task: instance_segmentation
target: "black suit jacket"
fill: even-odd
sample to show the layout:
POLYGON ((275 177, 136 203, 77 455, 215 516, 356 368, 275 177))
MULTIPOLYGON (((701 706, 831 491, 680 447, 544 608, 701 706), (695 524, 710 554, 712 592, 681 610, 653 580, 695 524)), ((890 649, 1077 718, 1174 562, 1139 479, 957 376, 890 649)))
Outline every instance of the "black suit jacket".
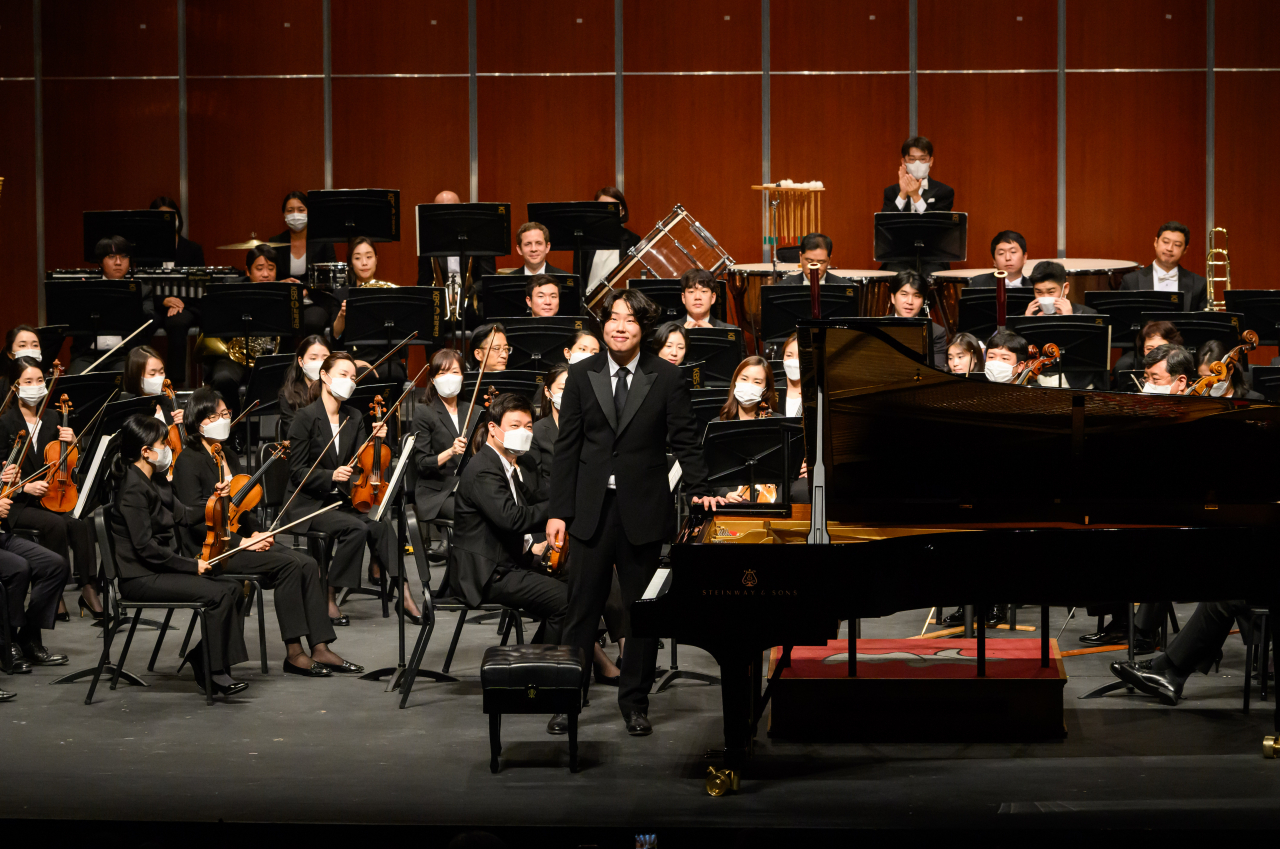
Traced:
POLYGON ((150 479, 135 465, 129 464, 117 491, 113 509, 109 515, 109 526, 115 542, 116 569, 121 580, 165 573, 198 574, 197 559, 181 555, 177 526, 202 521, 204 514, 189 510, 174 497, 167 480, 158 472, 150 479))
MULTIPOLYGON (((200 444, 189 441, 174 463, 174 472, 171 486, 174 497, 199 518, 183 529, 182 549, 192 556, 198 555, 205 540, 208 528, 204 521, 204 511, 218 481, 218 468, 213 456, 200 444)), ((230 450, 229 441, 223 444, 223 452, 233 476, 241 469, 239 457, 230 450)), ((257 529, 253 522, 252 514, 246 514, 241 523, 241 529, 251 532, 257 529)), ((231 547, 238 546, 243 538, 238 534, 232 534, 231 547)))
MULTIPOLYGON (((926 211, 951 211, 954 204, 954 189, 930 177, 927 188, 922 190, 921 197, 926 203, 926 211)), ((896 183, 885 188, 881 212, 900 212, 895 202, 901 189, 896 183)))
MULTIPOLYGON (((620 260, 627 255, 629 250, 639 245, 641 237, 628 229, 624 227, 622 233, 622 241, 620 249, 620 260)), ((583 251, 583 267, 575 270, 581 277, 585 287, 587 277, 590 273, 597 251, 593 250, 583 251)))
POLYGON ((179 235, 177 241, 176 254, 174 263, 176 267, 205 267, 205 260, 203 250, 199 244, 179 235))
MULTIPOLYGON (((418 474, 415 490, 415 505, 419 520, 425 522, 436 518, 448 496, 456 490, 461 476, 455 473, 464 457, 453 456, 441 467, 438 462, 438 455, 447 449, 457 437, 464 434, 459 432, 442 401, 437 396, 430 404, 420 403, 416 407, 413 423, 413 432, 418 435, 414 447, 416 469, 418 474)), ((483 413, 483 408, 478 405, 471 412, 470 420, 462 424, 466 436, 470 437, 483 413)), ((467 404, 459 397, 459 419, 467 415, 467 404)))
POLYGON ((533 441, 530 451, 520 458, 521 464, 531 470, 536 476, 528 481, 536 486, 541 496, 545 498, 550 498, 550 479, 556 441, 559 433, 559 428, 553 415, 548 415, 533 424, 533 441))
POLYGON ((487 443, 470 461, 460 476, 455 505, 453 566, 449 585, 474 607, 484 601, 484 592, 495 571, 501 568, 506 571, 522 567, 529 561, 524 549, 524 535, 534 533, 544 527, 548 517, 548 502, 539 499, 535 489, 522 482, 518 474, 515 479, 523 503, 518 503, 511 491, 501 458, 487 443))
MULTIPOLYGON (((274 243, 285 243, 286 247, 274 248, 278 258, 277 269, 277 279, 282 281, 291 277, 295 277, 301 281, 306 283, 305 270, 302 276, 293 275, 290 270, 292 259, 289 245, 291 231, 287 229, 268 240, 274 243)), ((306 258, 307 270, 315 263, 337 262, 337 258, 333 243, 307 242, 306 258)))
POLYGON ((615 411, 607 351, 569 367, 560 413, 560 424, 551 479, 551 516, 565 520, 573 536, 588 540, 598 528, 609 476, 616 476, 616 496, 624 531, 632 546, 661 541, 673 522, 674 505, 667 479, 667 445, 679 461, 689 496, 713 495, 706 483, 707 469, 699 444, 689 394, 681 369, 646 351, 640 354, 621 417, 615 411))
MULTIPOLYGON (((280 523, 285 524, 335 502, 347 499, 340 491, 348 489, 347 484, 337 485, 332 481, 332 472, 345 463, 368 436, 363 417, 357 409, 343 404, 337 418, 343 425, 337 442, 325 449, 333 436, 323 399, 319 398, 311 404, 296 411, 288 436, 290 443, 290 476, 283 503, 289 503, 296 490, 301 490, 280 523), (325 453, 313 470, 307 473, 323 449, 325 453)), ((297 526, 299 534, 309 528, 310 520, 297 526)))
MULTIPOLYGON (((997 279, 993 274, 989 272, 970 278, 967 284, 967 288, 995 288, 997 279)), ((1027 273, 1024 267, 1023 275, 1020 279, 1022 285, 1013 287, 1006 287, 1009 289, 1031 289, 1027 282, 1027 273)))
MULTIPOLYGON (((571 273, 553 266, 547 263, 544 268, 543 273, 552 274, 566 274, 571 273)), ((513 271, 508 273, 513 277, 520 277, 529 276, 523 264, 523 263, 513 271)))
MULTIPOLYGON (((1178 290, 1183 293, 1183 310, 1189 312, 1205 310, 1207 304, 1207 279, 1178 266, 1178 290)), ((1154 290, 1154 278, 1153 265, 1149 265, 1138 270, 1127 273, 1123 278, 1120 286, 1120 290, 1154 290)))
MULTIPOLYGON (((59 414, 50 407, 46 409, 40 420, 40 426, 36 440, 29 446, 21 467, 19 481, 36 473, 44 464, 44 450, 48 444, 58 439, 59 414)), ((0 447, 3 451, 0 462, 11 454, 18 432, 28 430, 28 426, 19 408, 19 402, 15 399, 0 420, 0 447)), ((25 493, 14 494, 9 517, 10 522, 18 522, 24 511, 38 505, 40 499, 25 493)))

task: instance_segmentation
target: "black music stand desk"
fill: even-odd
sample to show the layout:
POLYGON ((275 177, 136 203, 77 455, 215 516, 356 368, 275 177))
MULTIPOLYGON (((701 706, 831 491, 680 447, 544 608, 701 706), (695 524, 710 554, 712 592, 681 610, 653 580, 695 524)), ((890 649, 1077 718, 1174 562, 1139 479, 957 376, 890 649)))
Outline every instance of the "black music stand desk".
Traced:
POLYGON ((1009 319, 1009 329, 1025 338, 1029 344, 1036 345, 1043 355, 1044 345, 1052 343, 1060 348, 1060 359, 1058 364, 1046 370, 1051 375, 1089 374, 1092 378, 1095 389, 1107 389, 1108 382, 1111 341, 1110 316, 1099 315, 1052 315, 1020 316, 1009 319))
MULTIPOLYGON (((288 367, 297 359, 294 353, 278 353, 270 355, 263 355, 256 358, 247 383, 240 391, 240 409, 245 410, 256 400, 258 405, 252 412, 244 417, 245 445, 250 446, 254 444, 251 438, 251 420, 257 418, 260 425, 263 414, 278 414, 279 395, 288 367)), ((251 472, 258 468, 258 456, 248 450, 247 467, 251 472)))
POLYGON ((159 265, 176 259, 175 212, 164 210, 117 210, 113 211, 83 211, 83 245, 85 261, 97 263, 96 246, 101 239, 120 235, 132 244, 130 256, 135 267, 151 264, 159 265))
MULTIPOLYGON (((483 374, 481 397, 491 385, 500 393, 512 392, 523 395, 537 407, 541 400, 540 394, 546 375, 542 372, 527 370, 509 370, 500 371, 487 371, 483 374)), ((478 370, 464 373, 463 387, 459 396, 460 405, 464 400, 469 405, 479 374, 478 370)), ((482 397, 477 399, 477 404, 482 403, 482 397)))
POLYGON ((340 190, 312 190, 307 194, 308 222, 307 241, 327 243, 341 243, 360 236, 366 237, 375 242, 400 242, 400 190, 374 189, 345 189, 340 190))
POLYGON ((967 254, 967 213, 951 212, 880 212, 874 214, 874 261, 884 263, 910 263, 923 276, 922 264, 933 262, 945 263, 965 261, 967 254))
MULTIPOLYGON (((674 321, 683 322, 687 313, 682 298, 683 287, 679 278, 658 278, 642 276, 628 280, 627 287, 641 291, 665 312, 662 321, 674 321)), ((713 282, 715 297, 710 313, 714 317, 722 321, 726 319, 726 304, 723 281, 716 278, 713 282)))
POLYGON ((1227 312, 1244 314, 1242 330, 1252 330, 1259 335, 1259 345, 1280 345, 1280 290, 1241 290, 1228 290, 1223 293, 1227 312))
POLYGON ((1262 394, 1269 402, 1280 403, 1280 366, 1255 366, 1250 369, 1250 374, 1252 381, 1252 390, 1262 394))
MULTIPOLYGON (((761 319, 760 336, 766 344, 783 340, 795 332, 799 320, 812 318, 810 283, 799 286, 760 286, 760 307, 761 319)), ((819 284, 821 319, 855 318, 860 317, 861 284, 851 281, 844 284, 819 284)))
MULTIPOLYGON (((530 311, 526 301, 525 290, 530 278, 524 275, 505 275, 484 275, 481 279, 480 295, 485 321, 530 317, 530 311)), ((559 283, 560 302, 557 316, 576 316, 581 313, 580 280, 577 274, 548 274, 559 283)))
MULTIPOLYGON (((971 333, 983 344, 996 332, 997 324, 996 290, 992 288, 983 288, 977 289, 967 288, 961 292, 958 309, 957 331, 971 333)), ((1030 287, 1013 287, 1006 289, 1006 321, 1023 315, 1034 295, 1030 287)))
POLYGON ((743 332, 738 328, 687 328, 686 332, 688 339, 688 348, 685 359, 685 365, 698 367, 700 371, 694 382, 696 386, 712 388, 725 388, 729 386, 734 371, 745 357, 743 332))
POLYGON ((727 388, 695 388, 690 390, 691 406, 700 437, 704 433, 706 425, 717 420, 721 409, 726 402, 728 397, 727 388))
MULTIPOLYGON (((69 421, 70 426, 78 433, 84 428, 99 410, 121 386, 123 373, 119 370, 78 375, 65 375, 60 377, 53 394, 57 396, 66 394, 72 406, 69 421)), ((87 456, 89 452, 89 444, 86 438, 82 443, 81 456, 87 456)))
MULTIPOLYGON (((134 280, 91 279, 87 280, 46 280, 44 284, 49 324, 67 326, 66 335, 74 337, 111 335, 128 336, 147 320, 142 305, 141 286, 134 280)), ((158 329, 159 324, 152 324, 153 329, 158 329)), ((136 344, 146 344, 144 339, 136 344)))
POLYGON ((1240 335, 1245 328, 1243 314, 1230 312, 1198 311, 1200 312, 1152 312, 1142 314, 1140 323, 1144 324, 1149 321, 1167 321, 1174 324, 1183 337, 1184 346, 1193 355, 1207 342, 1217 338, 1229 349, 1239 344, 1240 335))
POLYGON ((573 245, 573 269, 578 275, 587 276, 591 270, 583 268, 584 252, 588 250, 621 250, 623 234, 620 205, 615 201, 592 201, 588 202, 532 203, 527 204, 528 220, 543 224, 550 232, 549 241, 551 245, 573 245))
POLYGON ((1142 326, 1144 313, 1160 311, 1179 311, 1182 306, 1182 293, 1178 291, 1133 290, 1085 291, 1085 303, 1099 313, 1112 316, 1112 347, 1131 351, 1134 347, 1134 339, 1142 326))
MULTIPOLYGON (((511 252, 510 203, 471 203, 467 204, 420 204, 415 207, 415 221, 417 236, 417 256, 444 257, 457 255, 461 257, 461 268, 466 269, 469 258, 507 256, 511 252)), ((470 292, 459 291, 457 329, 465 339, 465 304, 470 292)))
MULTIPOLYGON (((508 361, 509 369, 544 371, 552 365, 565 362, 564 349, 568 347, 572 337, 579 329, 595 330, 587 317, 562 316, 509 318, 502 322, 506 335, 507 343, 513 348, 508 361)), ((472 350, 484 350, 482 345, 472 350)))
POLYGON ((295 335, 301 326, 302 284, 271 282, 267 283, 243 283, 209 286, 201 303, 201 327, 206 338, 242 338, 247 346, 250 337, 286 337, 295 335))
POLYGON ((389 350, 417 330, 420 335, 408 345, 440 345, 447 336, 443 287, 409 286, 394 288, 350 288, 346 298, 346 326, 342 340, 344 345, 366 345, 381 346, 389 350))

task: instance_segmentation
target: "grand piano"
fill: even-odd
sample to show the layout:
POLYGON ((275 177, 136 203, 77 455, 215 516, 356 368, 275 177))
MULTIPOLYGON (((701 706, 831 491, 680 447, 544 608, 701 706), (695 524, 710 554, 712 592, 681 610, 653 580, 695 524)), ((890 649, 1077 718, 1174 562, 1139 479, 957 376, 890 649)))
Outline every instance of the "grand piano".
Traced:
POLYGON ((721 668, 726 768, 739 772, 745 764, 765 704, 763 653, 770 648, 825 644, 836 637, 839 623, 946 603, 1052 605, 1135 601, 1146 598, 1209 599, 1249 598, 1266 604, 1277 594, 1272 554, 1280 515, 1280 407, 1221 398, 1148 395, 993 384, 940 372, 926 364, 929 334, 924 321, 892 318, 804 322, 800 333, 805 433, 813 501, 809 525, 741 515, 694 515, 630 617, 637 635, 667 637, 708 650, 721 668), (809 545, 806 550, 781 556, 778 545, 809 545))

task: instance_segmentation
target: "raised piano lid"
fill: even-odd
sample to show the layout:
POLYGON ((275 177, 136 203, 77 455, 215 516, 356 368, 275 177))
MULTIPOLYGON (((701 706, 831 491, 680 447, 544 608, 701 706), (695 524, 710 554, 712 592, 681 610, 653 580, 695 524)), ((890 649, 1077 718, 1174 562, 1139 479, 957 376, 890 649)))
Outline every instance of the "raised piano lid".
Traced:
POLYGON ((951 524, 1049 522, 1077 524, 1256 525, 1280 520, 1280 406, 1222 398, 1166 396, 983 383, 943 372, 927 365, 919 324, 895 318, 803 322, 800 331, 807 450, 810 469, 814 467, 816 372, 823 374, 826 390, 825 465, 829 521, 951 524))

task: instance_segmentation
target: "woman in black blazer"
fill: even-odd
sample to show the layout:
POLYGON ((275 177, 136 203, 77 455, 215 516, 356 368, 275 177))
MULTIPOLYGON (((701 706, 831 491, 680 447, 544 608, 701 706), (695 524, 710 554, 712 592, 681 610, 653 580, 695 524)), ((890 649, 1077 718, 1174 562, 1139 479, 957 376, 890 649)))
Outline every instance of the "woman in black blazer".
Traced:
MULTIPOLYGON (((78 585, 82 594, 79 603, 82 617, 87 610, 96 620, 103 616, 99 594, 98 567, 90 525, 72 516, 71 512, 62 513, 50 511, 40 503, 50 488, 42 476, 26 484, 21 492, 14 495, 7 522, 15 529, 39 531, 39 544, 70 562, 73 550, 78 585)), ((36 435, 23 459, 21 470, 8 467, 2 477, 6 483, 21 481, 34 474, 44 465, 44 451, 49 444, 59 441, 72 444, 76 438, 72 428, 60 428, 60 416, 51 402, 37 421, 39 408, 47 392, 41 364, 30 358, 18 357, 14 368, 17 397, 0 420, 0 448, 7 458, 12 451, 20 431, 36 435)), ((64 609, 59 609, 59 616, 69 618, 64 609)))
MULTIPOLYGON (((350 620, 336 606, 334 587, 361 587, 360 569, 366 544, 372 561, 396 577, 399 564, 395 556, 396 536, 388 525, 354 509, 349 496, 355 453, 369 436, 361 411, 342 403, 353 393, 356 367, 349 353, 333 352, 322 363, 318 382, 312 387, 314 402, 296 412, 287 437, 290 443, 290 478, 284 501, 289 507, 281 522, 294 521, 328 505, 341 502, 343 506, 296 526, 300 532, 311 528, 327 533, 334 539, 334 551, 329 570, 329 615, 334 625, 350 625, 350 620), (336 432, 338 438, 329 445, 336 432)), ((406 593, 406 613, 415 619, 419 614, 410 594, 406 593)), ((376 426, 385 437, 385 422, 376 426)))
POLYGON ((165 424, 183 424, 183 411, 174 404, 163 392, 163 385, 166 378, 165 365, 158 352, 148 346, 140 346, 131 350, 125 359, 121 391, 118 400, 127 400, 137 397, 155 395, 157 401, 156 410, 157 418, 162 417, 165 424))
POLYGON ((440 349, 433 354, 428 371, 428 385, 421 402, 417 405, 413 422, 413 431, 417 436, 414 448, 417 479, 415 490, 415 504, 418 520, 425 523, 438 518, 452 520, 454 516, 454 494, 459 481, 459 467, 465 457, 468 441, 484 409, 478 405, 470 411, 470 419, 462 426, 462 417, 467 416, 467 405, 458 404, 462 383, 462 356, 456 349, 440 349))
MULTIPOLYGON (((279 249, 280 265, 278 269, 278 280, 293 278, 307 284, 310 267, 318 263, 337 263, 336 251, 331 243, 312 242, 307 239, 308 228, 307 196, 305 192, 294 191, 287 194, 282 204, 282 211, 287 229, 271 238, 270 242, 280 244, 289 243, 289 250, 279 249)), ((322 334, 333 318, 330 308, 319 302, 311 303, 309 296, 304 302, 301 334, 322 334)), ((332 304, 331 298, 324 303, 332 304)))
MULTIPOLYGON (((112 462, 111 473, 115 491, 107 522, 115 542, 115 557, 122 595, 132 600, 166 602, 200 602, 208 605, 203 640, 207 640, 214 693, 226 696, 237 694, 249 686, 230 677, 230 667, 249 659, 243 638, 244 596, 242 583, 219 576, 208 562, 181 554, 177 526, 198 524, 204 515, 188 509, 174 497, 165 475, 173 457, 166 443, 166 427, 153 416, 136 414, 125 421, 120 430, 120 452, 112 462)), ((197 685, 202 691, 205 672, 200 643, 185 656, 195 672, 197 685)))
POLYGON ((318 335, 309 335, 303 339, 297 348, 295 360, 286 371, 282 386, 278 393, 278 410, 280 421, 278 433, 287 434, 297 410, 311 403, 311 388, 318 379, 320 366, 331 352, 323 337, 318 335))
MULTIPOLYGON (((270 545, 266 549, 241 551, 226 560, 225 572, 262 576, 264 585, 274 590, 275 609, 287 654, 283 672, 311 677, 327 677, 333 672, 363 673, 363 667, 345 661, 327 648, 336 637, 327 615, 326 595, 316 561, 306 554, 281 545, 270 545), (306 636, 312 648, 310 657, 302 650, 301 637, 306 636)), ((220 395, 208 386, 194 392, 186 409, 186 449, 176 459, 172 485, 175 496, 191 511, 202 515, 211 496, 228 493, 234 468, 239 468, 239 459, 230 450, 226 442, 230 434, 230 413, 220 395), (222 446, 222 483, 213 449, 216 444, 222 446)), ((184 529, 184 550, 194 556, 200 552, 209 528, 201 521, 184 529)), ((249 542, 268 536, 256 528, 252 515, 246 515, 240 525, 251 534, 249 542)), ((232 533, 228 548, 236 548, 245 541, 238 533, 232 533)))

